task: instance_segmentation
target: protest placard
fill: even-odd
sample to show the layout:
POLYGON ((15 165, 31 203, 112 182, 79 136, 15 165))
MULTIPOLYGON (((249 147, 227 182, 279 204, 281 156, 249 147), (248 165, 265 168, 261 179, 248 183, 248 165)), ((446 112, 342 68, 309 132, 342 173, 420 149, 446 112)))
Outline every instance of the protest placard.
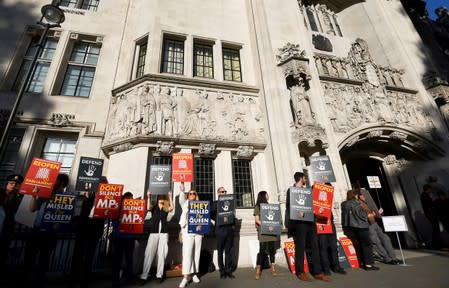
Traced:
POLYGON ((314 220, 313 209, 312 192, 310 188, 292 186, 289 188, 290 194, 290 219, 293 220, 312 221, 314 220))
POLYGON ((352 243, 352 242, 349 238, 345 237, 340 237, 340 241, 341 245, 352 268, 359 268, 359 264, 357 255, 356 250, 352 243))
POLYGON ((98 191, 96 194, 94 209, 93 218, 100 218, 117 219, 119 215, 120 207, 122 196, 124 186, 120 184, 111 184, 101 183, 98 187, 98 191))
MULTIPOLYGON (((296 274, 295 259, 295 246, 294 241, 285 241, 284 244, 284 250, 290 270, 292 274, 296 274)), ((309 269, 306 254, 304 257, 304 272, 309 272, 309 269)))
POLYGON ((93 193, 97 192, 98 184, 99 184, 103 169, 103 159, 92 158, 86 157, 81 157, 79 165, 77 178, 76 183, 76 191, 84 191, 93 193))
POLYGON ((144 229, 144 221, 145 203, 145 199, 124 199, 122 205, 119 226, 119 232, 123 233, 132 234, 139 234, 143 233, 144 229))
POLYGON ((188 233, 203 234, 208 234, 210 229, 210 201, 189 201, 188 222, 188 233))
POLYGON ((332 234, 333 232, 333 230, 331 222, 331 218, 323 218, 319 217, 321 218, 317 218, 316 224, 317 234, 332 234))
POLYGON ((228 195, 221 195, 218 197, 217 208, 217 217, 216 221, 218 226, 220 226, 230 224, 234 224, 235 206, 235 200, 234 195, 230 194, 228 195))
POLYGON ((42 217, 39 227, 40 231, 54 231, 63 232, 68 230, 72 222, 73 215, 76 205, 76 199, 75 195, 59 194, 54 194, 51 198, 45 205, 44 211, 42 217))
POLYGON ((192 182, 193 180, 193 154, 187 153, 176 153, 172 154, 172 181, 175 182, 192 182))
POLYGON ((281 219, 280 204, 273 204, 261 203, 260 206, 261 234, 274 235, 281 235, 281 225, 282 227, 281 219))
POLYGON ((41 198, 50 198, 54 186, 60 170, 62 163, 38 158, 33 158, 32 162, 27 172, 23 182, 18 192, 22 194, 27 194, 37 196, 41 198))
POLYGON ((152 165, 150 169, 149 185, 149 189, 153 195, 168 194, 168 191, 170 191, 171 183, 170 179, 171 173, 171 169, 170 165, 152 165))
POLYGON ((332 182, 336 182, 335 176, 329 156, 325 155, 321 155, 323 156, 311 156, 310 159, 310 169, 311 179, 315 182, 323 183, 332 182))
POLYGON ((321 217, 329 218, 331 217, 333 198, 334 192, 334 188, 335 187, 319 183, 314 183, 312 192, 313 198, 313 210, 315 215, 321 217))

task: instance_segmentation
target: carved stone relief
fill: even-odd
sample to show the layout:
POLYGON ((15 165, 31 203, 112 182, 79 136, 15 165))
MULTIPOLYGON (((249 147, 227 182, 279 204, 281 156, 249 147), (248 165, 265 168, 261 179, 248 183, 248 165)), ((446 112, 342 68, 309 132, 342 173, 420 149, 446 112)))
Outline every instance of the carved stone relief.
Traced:
POLYGON ((309 61, 305 56, 305 50, 301 50, 299 44, 293 44, 288 42, 284 47, 278 49, 278 52, 276 56, 277 60, 277 65, 281 67, 285 78, 289 77, 289 76, 295 79, 305 78, 306 81, 310 80, 311 76, 308 65, 309 61))
POLYGON ((157 145, 156 152, 157 153, 160 155, 171 155, 173 151, 174 146, 174 142, 172 141, 157 141, 157 145))
POLYGON ((75 115, 71 114, 59 113, 52 113, 51 117, 48 121, 48 124, 52 126, 58 127, 62 127, 71 126, 73 125, 72 121, 75 119, 75 115))
POLYGON ((252 146, 239 146, 237 152, 236 151, 236 156, 239 158, 252 158, 254 155, 254 147, 252 146))
POLYGON ((162 136, 169 137, 227 141, 254 142, 263 142, 263 129, 262 114, 257 97, 251 95, 235 94, 226 92, 162 86, 146 82, 141 85, 120 93, 112 98, 105 142, 108 143, 136 136, 158 137, 162 136))
POLYGON ((216 145, 214 144, 200 143, 198 151, 198 154, 201 156, 212 156, 215 154, 216 150, 216 145))

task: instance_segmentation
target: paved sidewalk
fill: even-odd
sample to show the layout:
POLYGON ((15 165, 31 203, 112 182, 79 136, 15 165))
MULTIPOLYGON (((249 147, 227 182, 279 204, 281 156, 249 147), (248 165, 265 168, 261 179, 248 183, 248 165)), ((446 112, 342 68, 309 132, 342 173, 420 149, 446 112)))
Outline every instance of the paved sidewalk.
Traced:
MULTIPOLYGON (((250 268, 239 268, 235 272, 236 279, 220 279, 218 271, 204 275, 201 279, 201 283, 197 284, 192 283, 187 286, 189 288, 237 288, 241 287, 248 288, 275 288, 298 287, 316 287, 349 288, 353 287, 372 288, 388 288, 392 287, 399 288, 403 287, 412 288, 449 288, 449 253, 418 250, 408 250, 404 252, 406 263, 411 266, 388 265, 380 263, 375 264, 381 269, 378 271, 365 271, 361 269, 347 269, 348 275, 332 274, 332 281, 329 283, 315 280, 311 282, 304 282, 299 280, 290 273, 287 267, 278 267, 278 277, 272 277, 269 270, 264 270, 260 280, 254 280, 254 270, 250 268)), ((150 280, 143 286, 139 286, 135 284, 120 287, 142 287, 177 288, 182 278, 177 278, 168 278, 161 284, 155 280, 150 280)), ((107 279, 105 275, 97 275, 97 278, 88 286, 91 288, 98 288, 111 287, 111 282, 107 279)), ((56 279, 51 279, 49 287, 68 287, 68 283, 63 279, 60 278, 56 279)), ((400 256, 399 250, 396 255, 400 256)))

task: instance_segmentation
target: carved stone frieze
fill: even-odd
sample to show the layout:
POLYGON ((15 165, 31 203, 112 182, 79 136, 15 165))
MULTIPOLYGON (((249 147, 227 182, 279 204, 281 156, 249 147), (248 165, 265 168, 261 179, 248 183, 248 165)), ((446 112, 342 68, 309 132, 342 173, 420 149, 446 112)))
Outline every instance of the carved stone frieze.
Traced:
POLYGON ((347 142, 346 146, 349 147, 353 146, 355 144, 360 140, 360 136, 355 136, 357 137, 354 137, 347 142))
POLYGON ((382 136, 383 132, 382 130, 373 130, 375 131, 370 131, 366 136, 366 138, 370 139, 371 138, 377 138, 382 136))
POLYGON ((385 157, 384 158, 384 162, 386 166, 394 165, 398 168, 400 169, 406 167, 409 163, 409 161, 405 159, 401 158, 402 159, 397 159, 395 155, 390 154, 385 157))
POLYGON ((401 141, 402 142, 406 140, 407 139, 407 135, 406 134, 401 132, 396 131, 392 133, 389 136, 390 138, 401 141))
POLYGON ((189 139, 200 139, 216 141, 235 141, 253 143, 263 143, 263 118, 259 98, 254 95, 235 94, 233 93, 192 88, 183 88, 175 86, 164 86, 148 82, 144 83, 119 93, 112 98, 105 139, 105 143, 112 143, 137 136, 152 138, 167 137, 189 139))
POLYGON ((172 141, 157 141, 157 145, 156 152, 160 155, 171 155, 173 151, 174 147, 174 142, 172 141))
POLYGON ((254 152, 254 147, 252 146, 239 146, 237 150, 236 155, 239 158, 251 158, 253 157, 255 153, 254 152))
POLYGON ((215 154, 216 150, 216 144, 202 143, 199 144, 198 154, 201 156, 212 156, 215 154))
POLYGON ((73 122, 71 121, 75 120, 75 116, 74 114, 58 113, 52 113, 51 117, 48 121, 48 124, 55 127, 63 127, 72 126, 73 124, 73 122))

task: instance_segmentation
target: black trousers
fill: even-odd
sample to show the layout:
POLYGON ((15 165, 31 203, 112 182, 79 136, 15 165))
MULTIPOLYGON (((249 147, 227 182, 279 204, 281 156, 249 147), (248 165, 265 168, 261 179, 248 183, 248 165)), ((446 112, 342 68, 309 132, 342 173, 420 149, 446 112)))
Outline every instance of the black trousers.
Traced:
POLYGON ((267 256, 269 257, 269 264, 275 264, 276 245, 278 241, 271 241, 267 242, 259 242, 259 253, 257 254, 256 265, 261 267, 264 268, 264 263, 267 256))
POLYGON ((316 275, 321 273, 321 266, 319 256, 319 251, 317 235, 316 230, 316 224, 313 222, 297 221, 293 221, 295 222, 291 225, 295 225, 294 233, 293 237, 295 245, 295 267, 297 275, 304 272, 304 252, 305 254, 306 243, 310 244, 311 251, 312 263, 309 263, 310 271, 312 275, 316 275))
POLYGON ((318 238, 320 255, 320 259, 322 272, 329 274, 331 269, 334 271, 341 267, 339 266, 338 255, 337 238, 335 232, 335 227, 333 227, 333 233, 329 234, 318 234, 318 238))
POLYGON ((113 237, 112 240, 112 283, 120 283, 120 272, 122 268, 122 264, 123 256, 125 257, 125 264, 123 276, 130 281, 133 277, 133 257, 135 241, 133 238, 113 237))
POLYGON ((216 232, 217 249, 218 257, 218 265, 221 272, 228 273, 232 273, 232 250, 234 242, 234 229, 231 227, 224 226, 226 227, 219 227, 216 232), (225 256, 225 261, 223 261, 223 252, 225 256))
POLYGON ((371 240, 369 232, 369 228, 364 228, 344 227, 343 231, 347 237, 351 240, 356 250, 359 261, 362 267, 366 265, 374 265, 373 249, 371 240))

